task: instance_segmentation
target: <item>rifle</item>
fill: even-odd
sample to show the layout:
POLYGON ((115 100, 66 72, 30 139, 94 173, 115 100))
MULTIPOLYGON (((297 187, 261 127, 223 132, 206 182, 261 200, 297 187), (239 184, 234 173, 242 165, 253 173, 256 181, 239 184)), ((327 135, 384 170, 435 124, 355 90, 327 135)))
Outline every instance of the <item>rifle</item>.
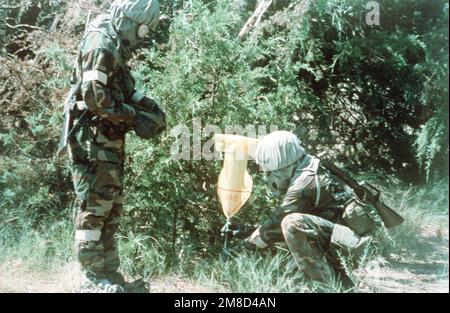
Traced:
POLYGON ((76 103, 76 95, 79 91, 81 87, 81 80, 78 80, 76 83, 72 84, 72 86, 65 101, 64 110, 63 115, 64 113, 64 121, 61 130, 60 139, 57 152, 57 156, 59 156, 67 149, 68 139, 70 135, 74 130, 73 121, 73 117, 71 113, 76 103))
POLYGON ((377 211, 383 222, 386 228, 391 228, 399 225, 404 222, 404 219, 397 213, 392 209, 382 202, 381 202, 380 198, 381 192, 377 188, 370 184, 366 182, 359 182, 354 179, 349 175, 339 168, 333 164, 325 160, 321 160, 322 165, 327 169, 334 175, 340 179, 346 184, 353 189, 356 194, 360 199, 373 205, 377 211))

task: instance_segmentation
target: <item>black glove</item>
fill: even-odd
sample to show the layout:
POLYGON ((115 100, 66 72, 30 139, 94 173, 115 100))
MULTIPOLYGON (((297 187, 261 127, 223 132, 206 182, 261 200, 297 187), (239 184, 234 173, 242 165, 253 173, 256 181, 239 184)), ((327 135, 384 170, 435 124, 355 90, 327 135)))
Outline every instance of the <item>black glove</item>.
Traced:
POLYGON ((248 237, 255 229, 255 227, 237 223, 230 222, 226 222, 228 223, 225 223, 221 230, 222 237, 223 236, 227 236, 234 237, 240 239, 244 239, 248 237))
POLYGON ((152 98, 144 97, 135 107, 136 111, 136 115, 133 127, 135 131, 138 136, 144 139, 150 139, 156 136, 165 130, 166 126, 166 115, 152 98))
POLYGON ((145 110, 149 112, 153 112, 156 108, 160 108, 159 107, 157 103, 154 99, 145 96, 136 104, 142 107, 145 110))
POLYGON ((157 105, 154 111, 157 115, 161 117, 162 123, 159 129, 158 130, 158 134, 162 132, 166 129, 166 115, 164 111, 158 106, 157 105))

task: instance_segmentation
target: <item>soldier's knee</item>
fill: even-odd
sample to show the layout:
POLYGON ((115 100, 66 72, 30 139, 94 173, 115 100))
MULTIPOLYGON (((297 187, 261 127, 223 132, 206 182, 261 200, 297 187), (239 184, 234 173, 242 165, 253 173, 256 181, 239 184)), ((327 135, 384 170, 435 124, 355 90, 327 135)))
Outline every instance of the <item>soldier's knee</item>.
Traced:
POLYGON ((96 193, 103 199, 113 200, 115 198, 119 197, 121 193, 121 191, 120 187, 116 186, 101 186, 100 188, 96 188, 95 190, 95 194, 96 193))
POLYGON ((78 213, 75 218, 75 228, 78 229, 88 229, 86 230, 102 229, 105 223, 106 217, 107 216, 103 214, 98 216, 96 212, 87 211, 83 211, 78 213))
POLYGON ((291 213, 284 217, 281 223, 281 228, 284 235, 289 234, 297 233, 297 232, 301 231, 303 225, 306 218, 307 218, 306 214, 298 213, 291 213))
POLYGON ((107 193, 99 193, 96 189, 96 192, 90 193, 85 210, 89 217, 98 217, 101 219, 107 217, 110 213, 113 207, 114 203, 113 197, 107 193))

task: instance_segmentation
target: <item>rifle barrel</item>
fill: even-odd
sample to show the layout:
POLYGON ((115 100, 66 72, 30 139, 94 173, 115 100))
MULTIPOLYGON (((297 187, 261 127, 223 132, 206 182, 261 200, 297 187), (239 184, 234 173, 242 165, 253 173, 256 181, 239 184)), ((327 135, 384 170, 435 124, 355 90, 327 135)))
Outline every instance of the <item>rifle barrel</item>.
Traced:
POLYGON ((333 174, 354 190, 355 194, 362 200, 370 203, 374 206, 382 220, 386 228, 391 228, 396 226, 404 222, 404 219, 397 213, 392 209, 385 204, 380 201, 378 193, 376 196, 369 190, 343 171, 334 165, 329 162, 325 160, 321 160, 322 164, 333 174))

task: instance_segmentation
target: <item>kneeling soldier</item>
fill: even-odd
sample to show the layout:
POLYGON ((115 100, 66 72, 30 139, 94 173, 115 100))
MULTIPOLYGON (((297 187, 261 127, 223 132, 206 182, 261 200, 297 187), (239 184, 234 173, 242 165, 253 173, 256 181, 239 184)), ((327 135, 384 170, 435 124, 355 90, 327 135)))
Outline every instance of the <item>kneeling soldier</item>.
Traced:
POLYGON ((353 190, 325 168, 319 159, 306 153, 302 147, 299 139, 292 133, 285 131, 278 131, 265 136, 257 146, 255 156, 255 162, 266 172, 265 180, 274 194, 282 196, 282 202, 280 206, 268 220, 261 224, 246 241, 263 249, 271 243, 280 242, 286 242, 297 266, 308 278, 323 282, 330 282, 339 276, 346 278, 339 259, 339 255, 352 256, 354 260, 360 256, 371 242, 372 235, 377 227, 381 225, 373 207, 358 199, 353 190))

